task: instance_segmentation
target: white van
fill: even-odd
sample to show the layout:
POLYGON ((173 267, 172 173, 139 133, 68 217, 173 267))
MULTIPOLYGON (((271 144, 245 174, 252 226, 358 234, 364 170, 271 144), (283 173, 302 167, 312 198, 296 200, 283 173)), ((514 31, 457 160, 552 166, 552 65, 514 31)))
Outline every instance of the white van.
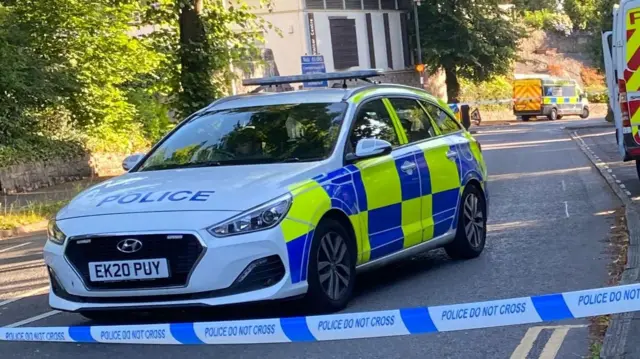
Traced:
POLYGON ((640 35, 640 0, 622 0, 620 4, 613 7, 613 30, 602 33, 602 43, 606 74, 607 85, 609 92, 609 103, 613 111, 619 153, 624 161, 636 160, 636 167, 640 177, 640 35))

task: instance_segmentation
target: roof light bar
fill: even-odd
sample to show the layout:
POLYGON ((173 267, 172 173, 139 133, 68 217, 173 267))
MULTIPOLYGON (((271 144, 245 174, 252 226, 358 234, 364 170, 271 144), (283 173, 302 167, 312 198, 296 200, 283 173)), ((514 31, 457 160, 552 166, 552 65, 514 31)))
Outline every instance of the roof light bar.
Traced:
POLYGON ((262 78, 247 79, 243 80, 243 86, 249 86, 255 85, 258 86, 269 86, 294 83, 302 83, 333 80, 366 80, 369 78, 383 75, 383 70, 363 70, 342 72, 320 73, 291 76, 278 76, 262 78))

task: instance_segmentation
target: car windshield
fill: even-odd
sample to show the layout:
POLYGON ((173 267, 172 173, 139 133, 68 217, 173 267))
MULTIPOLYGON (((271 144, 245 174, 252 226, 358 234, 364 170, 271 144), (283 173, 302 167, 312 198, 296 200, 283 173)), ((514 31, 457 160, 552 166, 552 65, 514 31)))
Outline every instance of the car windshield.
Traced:
POLYGON ((316 103, 271 105, 221 110, 208 112, 189 120, 159 146, 140 167, 139 171, 194 167, 292 162, 318 161, 327 158, 333 151, 343 119, 347 104, 342 103, 316 103))

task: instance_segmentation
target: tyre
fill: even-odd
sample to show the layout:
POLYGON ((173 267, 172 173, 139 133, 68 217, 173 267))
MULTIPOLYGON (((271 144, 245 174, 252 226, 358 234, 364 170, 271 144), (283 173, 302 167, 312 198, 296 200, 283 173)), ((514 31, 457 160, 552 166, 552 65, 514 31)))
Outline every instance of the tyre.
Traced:
POLYGON ((580 113, 580 118, 584 119, 588 118, 590 113, 588 107, 584 107, 581 114, 580 113))
POLYGON ((557 120, 560 120, 564 117, 562 115, 557 115, 557 120))
POLYGON ((308 269, 308 281, 309 287, 306 299, 309 309, 315 312, 334 312, 345 308, 352 295, 356 277, 356 262, 357 258, 355 240, 343 226, 338 221, 331 219, 323 219, 315 231, 310 251, 308 269))
POLYGON ((548 119, 552 121, 554 121, 558 119, 558 115, 557 110, 556 108, 553 108, 548 116, 548 119))
POLYGON ((471 259, 479 256, 485 247, 486 237, 486 201, 481 191, 474 186, 467 186, 464 191, 460 203, 460 209, 458 214, 458 218, 456 234, 454 241, 447 245, 445 249, 448 255, 454 259, 471 259))
POLYGON ((639 180, 640 178, 640 160, 635 160, 636 165, 636 169, 639 180))
POLYGON ((530 116, 522 116, 522 121, 528 121, 530 120, 530 116))

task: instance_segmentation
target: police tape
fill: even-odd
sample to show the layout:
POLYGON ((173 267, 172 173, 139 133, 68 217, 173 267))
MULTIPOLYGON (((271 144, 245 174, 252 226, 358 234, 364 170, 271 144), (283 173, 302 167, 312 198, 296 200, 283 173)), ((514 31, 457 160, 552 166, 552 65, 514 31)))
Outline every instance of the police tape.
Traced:
POLYGON ((475 329, 573 319, 635 311, 640 310, 640 284, 627 285, 545 295, 451 305, 301 317, 192 323, 100 326, 44 327, 0 328, 0 341, 76 342, 80 343, 161 344, 188 345, 197 344, 246 344, 304 342, 399 336, 475 329))

